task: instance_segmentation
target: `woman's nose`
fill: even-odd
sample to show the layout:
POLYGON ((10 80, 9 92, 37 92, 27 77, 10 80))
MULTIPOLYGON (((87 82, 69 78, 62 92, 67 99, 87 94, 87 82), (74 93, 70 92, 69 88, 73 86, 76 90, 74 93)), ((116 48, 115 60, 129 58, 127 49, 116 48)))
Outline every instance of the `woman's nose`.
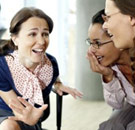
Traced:
POLYGON ((37 40, 38 44, 42 44, 41 45, 45 44, 45 38, 41 36, 38 36, 37 40))
POLYGON ((107 30, 107 22, 105 21, 102 26, 103 28, 103 29, 107 30))

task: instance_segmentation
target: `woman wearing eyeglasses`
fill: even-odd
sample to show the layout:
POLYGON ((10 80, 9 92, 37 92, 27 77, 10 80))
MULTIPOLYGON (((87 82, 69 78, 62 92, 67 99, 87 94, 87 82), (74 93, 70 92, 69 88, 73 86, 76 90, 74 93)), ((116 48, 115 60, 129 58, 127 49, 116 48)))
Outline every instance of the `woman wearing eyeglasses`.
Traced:
POLYGON ((125 129, 131 124, 129 123, 135 120, 135 107, 134 109, 135 101, 135 93, 133 92, 132 81, 132 74, 131 67, 130 63, 131 63, 129 54, 129 50, 127 50, 121 51, 114 46, 114 44, 111 39, 107 32, 102 28, 104 21, 102 17, 103 14, 104 16, 104 10, 102 10, 92 17, 92 23, 89 28, 88 33, 88 37, 89 37, 86 41, 86 43, 90 45, 90 46, 87 53, 87 59, 89 60, 92 71, 96 72, 102 75, 102 82, 104 93, 104 97, 106 102, 113 108, 113 112, 110 118, 106 121, 100 124, 99 129, 100 130, 131 130, 129 129, 125 129))
POLYGON ((105 7, 105 22, 103 27, 106 29, 111 37, 111 38, 114 42, 114 44, 117 48, 124 49, 135 47, 135 0, 106 0, 105 7))

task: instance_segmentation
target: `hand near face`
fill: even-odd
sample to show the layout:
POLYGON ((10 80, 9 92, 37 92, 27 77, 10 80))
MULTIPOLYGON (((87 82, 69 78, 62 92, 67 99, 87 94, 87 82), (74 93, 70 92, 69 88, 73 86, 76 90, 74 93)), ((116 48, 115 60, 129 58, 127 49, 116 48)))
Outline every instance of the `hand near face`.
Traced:
POLYGON ((70 94, 76 99, 78 97, 82 98, 81 97, 84 95, 76 89, 75 88, 71 88, 62 84, 63 83, 55 83, 54 87, 55 87, 56 92, 60 95, 63 95, 63 92, 70 94))
POLYGON ((110 79, 112 79, 113 74, 113 70, 109 67, 102 66, 98 61, 96 57, 92 51, 91 52, 91 48, 89 48, 87 52, 87 56, 86 56, 89 61, 91 70, 94 72, 96 72, 102 74, 106 79, 106 77, 110 79))
POLYGON ((28 103, 26 100, 21 97, 18 97, 18 101, 19 100, 21 104, 18 104, 15 100, 11 100, 10 105, 9 103, 10 108, 14 111, 15 116, 8 117, 8 119, 21 121, 29 125, 35 125, 38 121, 41 116, 42 116, 43 112, 47 107, 47 105, 43 105, 39 108, 37 108, 28 103))

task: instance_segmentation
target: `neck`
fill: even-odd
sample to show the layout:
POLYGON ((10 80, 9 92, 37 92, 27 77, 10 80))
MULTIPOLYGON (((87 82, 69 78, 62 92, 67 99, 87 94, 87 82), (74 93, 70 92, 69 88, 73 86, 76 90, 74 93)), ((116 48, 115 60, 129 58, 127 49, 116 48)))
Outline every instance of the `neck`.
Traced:
POLYGON ((121 64, 126 65, 130 65, 131 61, 130 59, 129 50, 122 50, 122 52, 119 58, 116 63, 116 64, 120 64, 123 65, 121 64))
POLYGON ((37 66, 39 64, 35 63, 34 63, 28 59, 24 58, 19 58, 20 61, 22 65, 26 67, 29 71, 33 72, 37 66))

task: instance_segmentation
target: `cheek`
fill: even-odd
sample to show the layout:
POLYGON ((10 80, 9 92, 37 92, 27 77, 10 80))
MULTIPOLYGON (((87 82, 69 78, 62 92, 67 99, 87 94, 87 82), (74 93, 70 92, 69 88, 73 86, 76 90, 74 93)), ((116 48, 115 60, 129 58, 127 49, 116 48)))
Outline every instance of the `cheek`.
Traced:
POLYGON ((31 50, 31 49, 33 45, 31 42, 21 41, 23 42, 20 42, 18 46, 18 50, 20 50, 22 52, 27 53, 27 50, 31 50))
POLYGON ((49 44, 49 39, 46 39, 45 42, 46 50, 48 48, 49 44))
POLYGON ((116 51, 113 51, 111 55, 108 57, 110 58, 109 61, 110 63, 109 64, 115 63, 118 59, 120 55, 120 53, 116 51))
POLYGON ((119 57, 119 53, 115 50, 111 49, 108 49, 111 51, 104 52, 105 56, 104 54, 104 58, 102 62, 100 63, 104 66, 108 66, 115 62, 119 57))
POLYGON ((115 43, 117 48, 123 48, 121 49, 132 48, 134 44, 134 42, 133 44, 134 34, 133 29, 129 27, 129 28, 124 29, 126 28, 119 30, 119 31, 116 36, 114 40, 115 40, 114 43, 115 43))

